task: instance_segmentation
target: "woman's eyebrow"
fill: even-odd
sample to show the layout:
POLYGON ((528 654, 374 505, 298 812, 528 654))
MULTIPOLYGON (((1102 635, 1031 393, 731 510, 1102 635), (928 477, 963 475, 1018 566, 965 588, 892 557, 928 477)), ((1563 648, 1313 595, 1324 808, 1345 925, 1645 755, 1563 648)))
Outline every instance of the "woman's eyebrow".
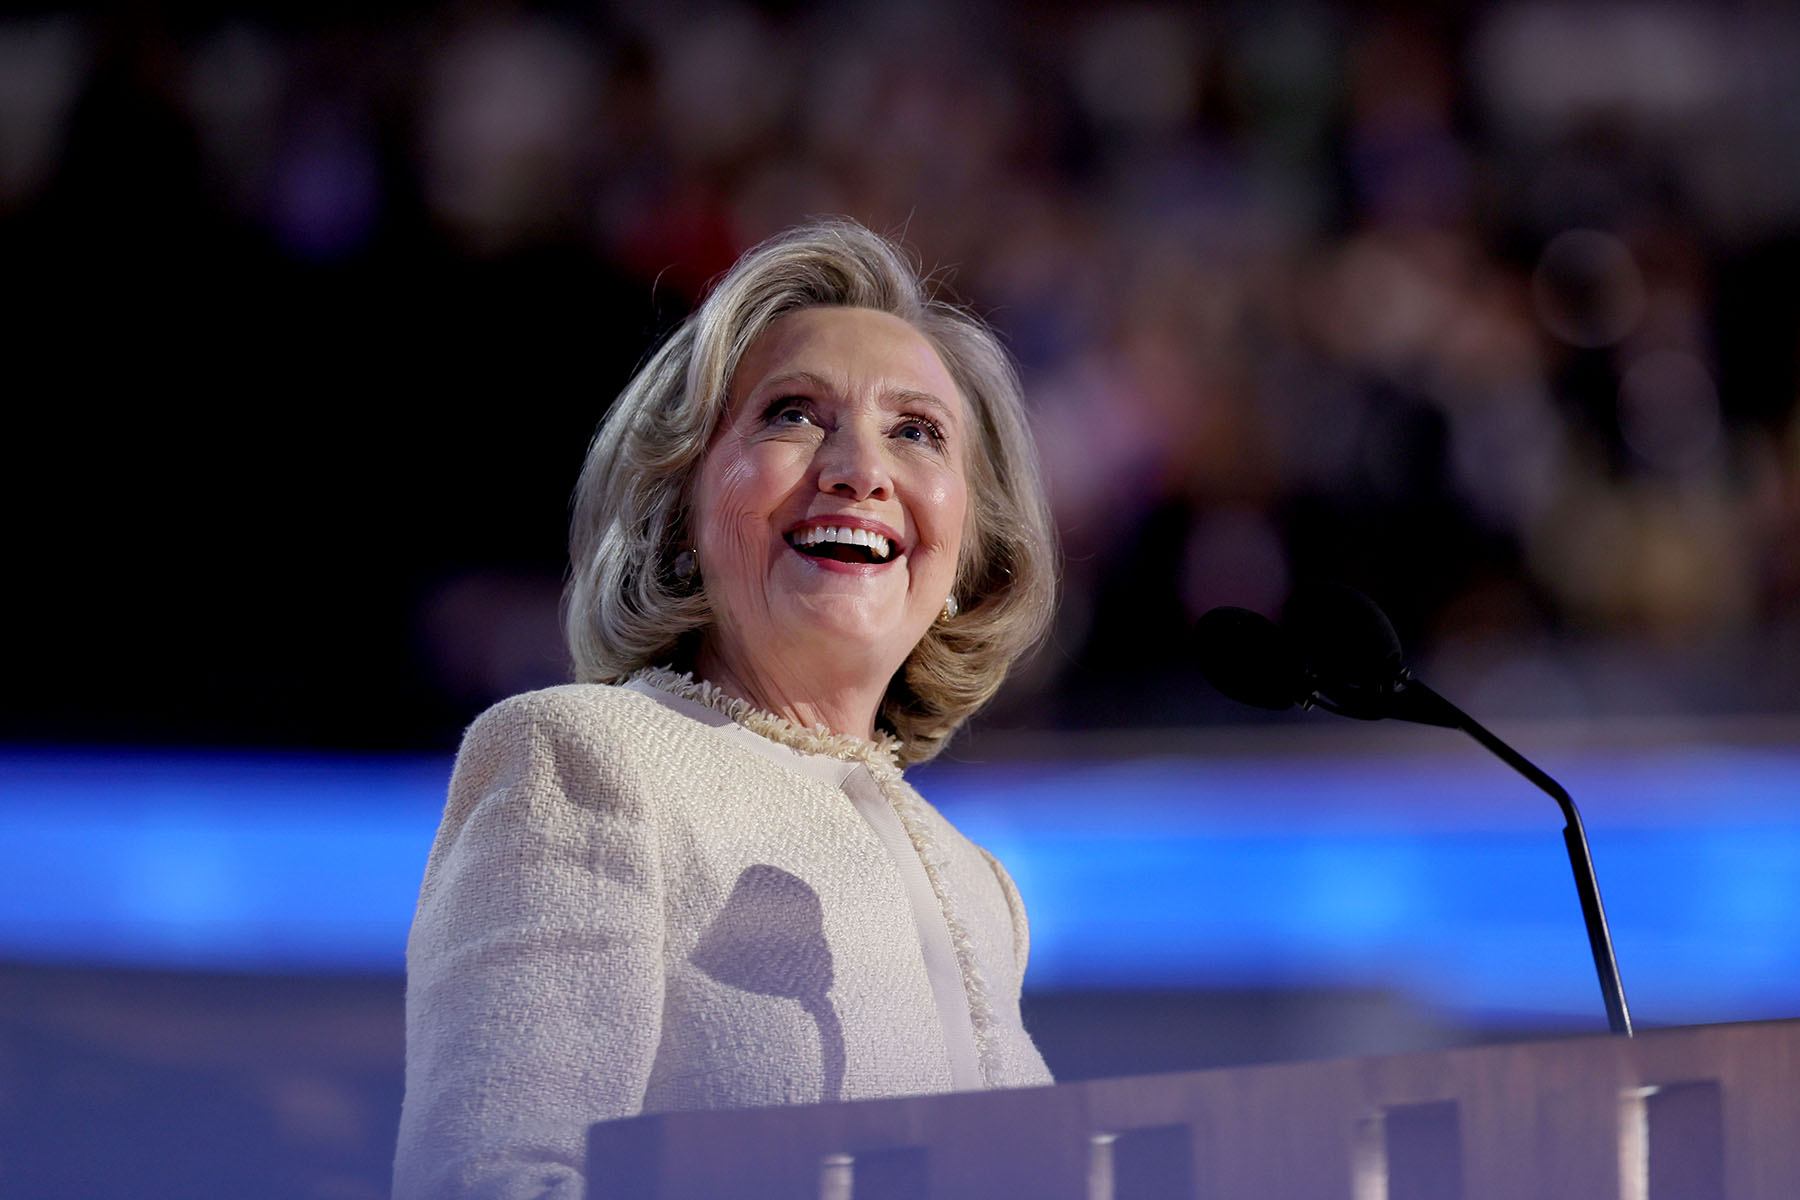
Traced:
POLYGON ((797 386, 801 389, 835 395, 840 390, 822 376, 810 371, 798 371, 783 374, 764 381, 757 390, 762 393, 767 393, 797 386))
POLYGON ((900 407, 918 407, 932 410, 934 416, 952 423, 957 422, 959 415, 958 409, 935 394, 911 389, 896 389, 885 393, 885 400, 900 407))

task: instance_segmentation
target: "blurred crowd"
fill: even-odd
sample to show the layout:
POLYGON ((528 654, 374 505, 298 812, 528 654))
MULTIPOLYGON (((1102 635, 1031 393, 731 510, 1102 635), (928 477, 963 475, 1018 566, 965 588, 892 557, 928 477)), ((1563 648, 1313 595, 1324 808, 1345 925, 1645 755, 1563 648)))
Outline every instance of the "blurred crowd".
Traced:
MULTIPOLYGON (((199 18, 140 10, 0 19, 0 234, 15 254, 42 233, 179 281, 180 263, 140 252, 148 241, 204 237, 213 257, 316 280, 411 279, 532 263, 508 284, 523 303, 584 316, 555 326, 595 373, 578 386, 513 393, 487 424, 526 423, 508 478, 565 500, 583 439, 638 355, 743 248, 809 214, 845 212, 907 241, 958 297, 997 325, 1022 364, 1065 544, 1067 590, 1057 634, 993 718, 1009 724, 1119 725, 1225 717, 1185 662, 1192 619, 1216 603, 1276 611, 1297 582, 1336 578, 1376 596, 1441 689, 1500 713, 1800 710, 1800 156, 1800 15, 1778 5, 1503 3, 1450 6, 1453 15, 1367 4, 625 3, 600 6, 446 5, 441 11, 278 8, 199 18)), ((552 652, 558 510, 528 532, 500 530, 534 552, 456 560, 456 537, 403 584, 418 667, 473 701, 536 679, 552 652)), ((397 296, 357 311, 401 326, 429 307, 397 296)), ((436 489, 507 487, 470 472, 431 479, 436 489)), ((367 354, 418 349, 359 330, 367 354)))

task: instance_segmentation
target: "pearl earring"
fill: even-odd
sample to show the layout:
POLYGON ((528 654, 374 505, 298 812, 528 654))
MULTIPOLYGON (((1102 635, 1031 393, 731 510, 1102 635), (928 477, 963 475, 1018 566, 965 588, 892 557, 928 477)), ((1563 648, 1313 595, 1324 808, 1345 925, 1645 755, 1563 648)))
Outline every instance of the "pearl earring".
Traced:
POLYGON ((947 622, 955 618, 960 613, 960 607, 954 595, 948 596, 938 617, 939 622, 947 622))

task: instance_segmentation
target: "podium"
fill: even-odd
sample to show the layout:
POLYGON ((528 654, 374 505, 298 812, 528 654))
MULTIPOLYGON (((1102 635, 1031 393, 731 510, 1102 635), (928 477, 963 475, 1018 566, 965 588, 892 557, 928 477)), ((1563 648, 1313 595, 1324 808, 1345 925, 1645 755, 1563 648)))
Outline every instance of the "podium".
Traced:
POLYGON ((1800 1020, 1695 1027, 1388 1056, 1144 1076, 1034 1088, 764 1109, 657 1114, 597 1124, 589 1129, 588 1194, 592 1200, 1400 1200, 1791 1200, 1800 1196, 1800 1020))

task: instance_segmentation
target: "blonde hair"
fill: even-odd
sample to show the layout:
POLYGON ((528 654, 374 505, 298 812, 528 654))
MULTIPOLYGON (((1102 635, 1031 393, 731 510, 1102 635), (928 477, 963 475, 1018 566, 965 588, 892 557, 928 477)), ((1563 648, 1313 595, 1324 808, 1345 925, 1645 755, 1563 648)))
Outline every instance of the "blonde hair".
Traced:
POLYGON ((688 507, 695 476, 729 405, 728 386, 742 355, 768 326, 785 314, 808 307, 843 306, 881 310, 906 321, 933 345, 973 414, 977 440, 966 457, 971 511, 955 582, 960 615, 934 623, 887 688, 876 720, 899 740, 903 765, 930 759, 959 725, 995 693, 1013 662, 1044 635, 1055 603, 1056 548, 1036 451, 1027 425, 1018 375, 1007 353, 982 321, 935 296, 898 246, 850 220, 831 219, 805 224, 748 251, 640 369, 615 402, 591 444, 577 486, 570 537, 571 578, 565 593, 566 633, 577 681, 618 682, 643 667, 672 663, 685 669, 712 613, 703 588, 690 588, 675 576, 672 559, 689 542, 688 507))

